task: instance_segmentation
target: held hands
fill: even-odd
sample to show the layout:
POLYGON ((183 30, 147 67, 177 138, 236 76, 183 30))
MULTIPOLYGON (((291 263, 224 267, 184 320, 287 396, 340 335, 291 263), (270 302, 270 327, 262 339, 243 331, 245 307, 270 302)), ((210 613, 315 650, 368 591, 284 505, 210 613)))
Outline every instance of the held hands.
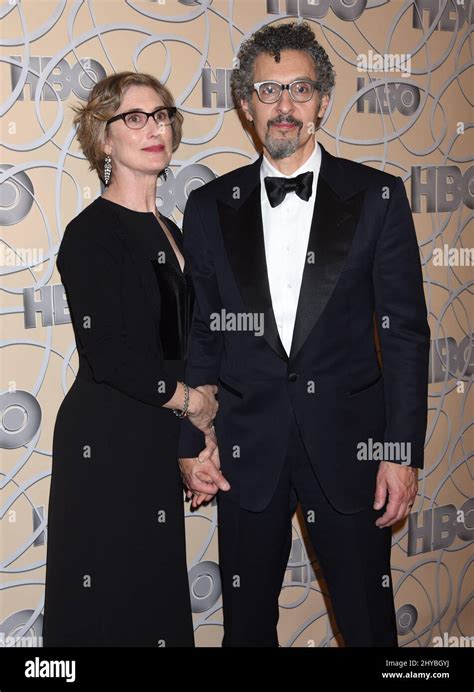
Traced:
POLYGON ((385 512, 375 523, 380 528, 391 526, 398 521, 407 517, 410 512, 415 500, 418 488, 417 475, 417 469, 391 462, 381 462, 378 470, 374 503, 374 509, 379 509, 384 506, 387 496, 387 490, 389 500, 385 512))
POLYGON ((188 499, 192 497, 192 507, 196 508, 203 502, 209 501, 220 490, 226 491, 230 489, 230 485, 220 471, 220 463, 217 442, 213 422, 218 410, 218 403, 215 396, 218 390, 216 385, 201 385, 194 389, 191 389, 187 416, 193 425, 203 432, 205 436, 205 449, 195 458, 179 458, 179 464, 188 499))
POLYGON ((210 432, 205 435, 206 447, 201 452, 197 458, 182 458, 178 460, 186 490, 186 499, 192 498, 191 507, 196 508, 203 502, 209 501, 219 490, 226 491, 230 489, 230 485, 220 471, 220 464, 217 441, 213 427, 210 432))

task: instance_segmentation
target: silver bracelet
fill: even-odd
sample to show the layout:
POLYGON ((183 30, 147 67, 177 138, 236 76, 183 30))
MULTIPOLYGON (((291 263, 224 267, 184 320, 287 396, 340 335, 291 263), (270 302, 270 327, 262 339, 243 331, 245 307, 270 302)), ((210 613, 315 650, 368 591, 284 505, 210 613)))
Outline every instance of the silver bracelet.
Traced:
POLYGON ((173 413, 179 418, 184 418, 187 414, 188 409, 189 405, 189 386, 185 383, 181 381, 177 381, 183 385, 185 391, 183 408, 182 410, 176 409, 172 409, 173 413))

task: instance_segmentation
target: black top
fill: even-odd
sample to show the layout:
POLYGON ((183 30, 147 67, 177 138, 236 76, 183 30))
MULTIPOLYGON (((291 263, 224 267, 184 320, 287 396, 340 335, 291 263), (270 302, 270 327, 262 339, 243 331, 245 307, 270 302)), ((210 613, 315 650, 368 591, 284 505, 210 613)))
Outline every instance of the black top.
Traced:
MULTIPOLYGON (((149 259, 158 283, 161 299, 160 337, 163 351, 163 357, 167 360, 184 360, 186 356, 194 306, 194 290, 190 271, 186 263, 182 271, 177 257, 167 237, 153 212, 141 212, 130 209, 100 196, 96 202, 114 205, 117 212, 129 220, 133 215, 133 224, 127 226, 135 232, 134 242, 140 245, 144 253, 149 259)), ((169 229, 179 249, 183 255, 183 240, 181 232, 175 223, 161 214, 160 219, 169 229)))

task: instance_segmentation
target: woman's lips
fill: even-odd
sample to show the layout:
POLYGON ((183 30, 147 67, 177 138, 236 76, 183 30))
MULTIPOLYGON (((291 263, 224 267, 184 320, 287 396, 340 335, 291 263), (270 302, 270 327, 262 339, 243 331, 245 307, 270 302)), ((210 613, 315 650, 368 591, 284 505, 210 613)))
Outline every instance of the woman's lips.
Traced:
POLYGON ((162 145, 155 145, 157 146, 148 147, 143 149, 144 151, 155 152, 159 152, 164 150, 164 146, 162 145))

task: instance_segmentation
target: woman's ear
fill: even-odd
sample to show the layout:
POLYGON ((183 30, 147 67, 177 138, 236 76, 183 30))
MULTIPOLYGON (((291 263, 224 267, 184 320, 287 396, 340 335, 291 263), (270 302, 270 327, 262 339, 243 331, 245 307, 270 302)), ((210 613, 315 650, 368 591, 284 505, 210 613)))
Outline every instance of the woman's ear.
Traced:
POLYGON ((104 156, 111 156, 112 150, 112 149, 107 133, 104 133, 103 145, 102 148, 104 156))

